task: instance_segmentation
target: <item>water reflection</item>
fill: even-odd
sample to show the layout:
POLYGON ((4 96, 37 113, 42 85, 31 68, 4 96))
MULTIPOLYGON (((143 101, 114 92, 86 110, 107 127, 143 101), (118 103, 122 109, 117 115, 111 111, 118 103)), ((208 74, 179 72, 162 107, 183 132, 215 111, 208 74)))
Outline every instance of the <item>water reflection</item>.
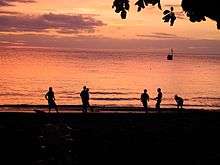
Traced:
MULTIPOLYGON (((80 104, 79 92, 82 85, 87 85, 90 87, 92 104, 103 105, 127 105, 142 106, 138 100, 141 90, 147 87, 150 97, 156 96, 155 88, 162 87, 164 94, 164 99, 163 104, 174 104, 173 95, 177 93, 187 99, 185 104, 194 105, 220 106, 220 95, 219 97, 220 90, 219 86, 220 80, 220 58, 218 54, 208 56, 196 54, 184 54, 184 52, 177 52, 175 60, 171 61, 166 61, 166 51, 156 52, 143 51, 89 50, 76 50, 68 51, 58 50, 18 49, 1 50, 0 87, 0 104, 46 104, 43 98, 48 86, 53 86, 56 91, 57 104, 80 104), (206 99, 208 98, 216 98, 214 99, 206 99)), ((154 106, 155 102, 150 100, 150 106, 154 106)))

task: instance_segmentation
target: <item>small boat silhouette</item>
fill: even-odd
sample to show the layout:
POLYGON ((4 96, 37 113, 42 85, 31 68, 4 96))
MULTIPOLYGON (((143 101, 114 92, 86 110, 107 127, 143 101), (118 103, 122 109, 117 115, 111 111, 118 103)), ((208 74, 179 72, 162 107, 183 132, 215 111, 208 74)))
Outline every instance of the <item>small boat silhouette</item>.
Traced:
POLYGON ((173 49, 171 48, 167 56, 167 60, 173 60, 173 49))

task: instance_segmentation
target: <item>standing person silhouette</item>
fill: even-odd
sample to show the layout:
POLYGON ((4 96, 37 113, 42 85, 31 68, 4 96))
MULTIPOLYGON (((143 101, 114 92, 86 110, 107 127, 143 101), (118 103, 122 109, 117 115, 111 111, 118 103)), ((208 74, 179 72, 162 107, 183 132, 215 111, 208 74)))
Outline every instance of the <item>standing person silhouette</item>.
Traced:
POLYGON ((149 96, 147 92, 147 89, 144 89, 144 93, 141 94, 141 98, 140 98, 144 108, 145 113, 148 113, 148 108, 149 96))
POLYGON ((177 95, 175 95, 174 98, 177 104, 177 109, 180 109, 178 108, 183 109, 183 102, 184 102, 183 98, 182 98, 177 95))
POLYGON ((94 111, 92 107, 89 102, 90 97, 89 88, 86 88, 86 101, 87 107, 89 107, 92 113, 93 111, 94 113, 94 111))
POLYGON ((160 106, 162 99, 162 93, 160 88, 157 89, 158 94, 156 98, 154 99, 157 101, 156 104, 156 109, 159 113, 161 111, 160 106))
POLYGON ((55 108, 55 109, 58 114, 58 108, 55 102, 55 97, 52 87, 49 87, 49 91, 45 94, 45 99, 48 100, 48 104, 49 112, 50 114, 51 109, 54 108, 55 108))
POLYGON ((81 91, 80 95, 82 102, 82 109, 83 107, 82 111, 83 113, 87 113, 88 106, 88 102, 89 96, 86 86, 83 86, 83 90, 81 91))

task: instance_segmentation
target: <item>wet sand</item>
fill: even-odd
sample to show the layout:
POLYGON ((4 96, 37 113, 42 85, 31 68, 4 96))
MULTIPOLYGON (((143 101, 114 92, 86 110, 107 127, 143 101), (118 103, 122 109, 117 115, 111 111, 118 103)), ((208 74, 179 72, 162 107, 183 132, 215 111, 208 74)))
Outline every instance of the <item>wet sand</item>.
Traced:
MULTIPOLYGON (((0 105, 0 112, 27 112, 32 113, 36 110, 40 110, 45 112, 46 114, 48 111, 48 106, 46 105, 39 105, 21 104, 10 104, 6 105, 0 105)), ((99 112, 106 113, 104 112, 111 113, 144 113, 143 107, 120 106, 102 106, 98 105, 100 106, 92 106, 95 112, 99 112)), ((64 113, 81 113, 82 111, 82 106, 80 105, 58 105, 59 112, 64 113)), ((220 107, 211 107, 208 109, 205 107, 202 108, 202 105, 200 108, 195 106, 194 108, 190 108, 190 107, 184 105, 184 110, 185 112, 196 111, 203 111, 216 112, 220 112, 220 107)), ((175 107, 177 106, 171 106, 173 107, 166 108, 162 107, 161 110, 162 112, 167 113, 180 111, 175 107)), ((149 109, 149 113, 157 113, 155 109, 155 108, 150 107, 149 109)), ((56 112, 54 111, 56 110, 52 109, 51 113, 56 112)), ((88 111, 91 111, 91 109, 88 109, 88 111)))
POLYGON ((32 113, 0 112, 0 136, 1 164, 24 164, 45 165, 52 164, 54 165, 91 164, 141 164, 215 164, 219 162, 220 158, 220 137, 219 133, 220 127, 220 112, 215 112, 196 110, 198 111, 188 109, 182 112, 175 111, 174 109, 165 109, 159 114, 152 110, 149 114, 139 113, 120 112, 114 113, 105 112, 81 114, 81 113, 43 113, 32 113))

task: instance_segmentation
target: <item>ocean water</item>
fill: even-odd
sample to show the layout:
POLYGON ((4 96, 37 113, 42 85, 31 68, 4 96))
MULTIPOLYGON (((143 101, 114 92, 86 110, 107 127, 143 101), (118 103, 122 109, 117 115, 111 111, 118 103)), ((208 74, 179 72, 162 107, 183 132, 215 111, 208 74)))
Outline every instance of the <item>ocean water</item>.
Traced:
POLYGON ((161 87, 163 95, 162 107, 175 107, 174 95, 177 94, 185 99, 184 104, 189 107, 199 108, 220 109, 220 54, 209 52, 186 51, 174 50, 174 60, 170 61, 166 60, 168 50, 112 50, 63 49, 47 48, 5 48, 0 50, 0 105, 7 104, 48 104, 44 97, 50 85, 54 90, 57 104, 81 104, 79 94, 84 84, 90 88, 92 105, 123 106, 141 106, 140 95, 145 88, 147 89, 151 99, 149 103, 150 107, 154 107, 156 102, 152 99, 157 95, 156 88, 161 87))

